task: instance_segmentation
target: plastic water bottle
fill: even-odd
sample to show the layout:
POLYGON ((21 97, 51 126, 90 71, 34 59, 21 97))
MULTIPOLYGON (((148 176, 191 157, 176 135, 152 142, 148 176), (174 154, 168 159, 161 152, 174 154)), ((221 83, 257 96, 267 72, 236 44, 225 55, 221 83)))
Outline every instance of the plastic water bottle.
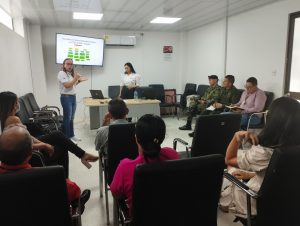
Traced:
POLYGON ((134 94, 134 99, 138 99, 138 93, 135 89, 134 94))

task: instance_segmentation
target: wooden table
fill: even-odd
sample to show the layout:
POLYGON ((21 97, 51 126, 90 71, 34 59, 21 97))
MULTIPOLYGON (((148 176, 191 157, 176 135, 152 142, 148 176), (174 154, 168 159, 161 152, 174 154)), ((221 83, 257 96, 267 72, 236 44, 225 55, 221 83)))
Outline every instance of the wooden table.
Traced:
MULTIPOLYGON (((128 100, 124 100, 129 110, 128 117, 138 117, 138 118, 145 114, 151 114, 160 115, 160 106, 159 108, 160 101, 158 100, 154 100, 132 99, 126 99, 128 100)), ((108 103, 111 99, 93 99, 89 97, 85 97, 87 98, 84 98, 83 102, 85 106, 89 107, 90 123, 90 129, 95 129, 99 128, 105 114, 108 110, 108 103)))

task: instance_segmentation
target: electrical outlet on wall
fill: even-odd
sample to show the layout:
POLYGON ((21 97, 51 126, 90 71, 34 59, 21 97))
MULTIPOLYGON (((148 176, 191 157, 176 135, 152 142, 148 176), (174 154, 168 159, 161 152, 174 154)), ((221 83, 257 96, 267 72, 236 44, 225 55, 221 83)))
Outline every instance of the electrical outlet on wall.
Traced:
POLYGON ((277 74, 277 70, 273 70, 272 72, 272 76, 274 76, 274 78, 277 74))

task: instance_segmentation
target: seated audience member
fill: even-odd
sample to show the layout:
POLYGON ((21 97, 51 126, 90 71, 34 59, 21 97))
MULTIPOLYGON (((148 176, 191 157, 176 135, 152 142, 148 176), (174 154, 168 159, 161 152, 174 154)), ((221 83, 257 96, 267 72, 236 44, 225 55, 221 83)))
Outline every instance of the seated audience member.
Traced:
MULTIPOLYGON (((85 164, 88 162, 94 162, 98 160, 98 157, 95 156, 86 152, 76 145, 60 131, 56 131, 49 134, 38 137, 38 139, 32 136, 33 144, 33 150, 40 150, 44 157, 46 165, 54 165, 58 164, 64 166, 65 174, 66 178, 68 178, 69 172, 69 163, 68 150, 74 154, 79 158, 80 158, 82 163, 85 164)), ((15 93, 9 92, 0 92, 0 135, 2 130, 8 126, 14 124, 22 124, 21 120, 16 115, 20 108, 19 102, 17 97, 15 93)))
MULTIPOLYGON (((238 103, 234 104, 236 106, 242 108, 239 110, 235 110, 242 113, 241 126, 242 129, 246 129, 248 124, 249 116, 250 118, 251 113, 260 112, 264 110, 265 103, 267 98, 264 91, 260 90, 257 86, 257 79, 253 77, 251 77, 247 79, 245 87, 245 91, 243 92, 241 97, 238 103)), ((256 125, 260 124, 262 119, 262 115, 255 115, 251 117, 250 125, 256 125)))
POLYGON ((118 98, 110 101, 109 100, 108 107, 108 111, 105 115, 102 124, 102 126, 98 129, 95 140, 95 148, 101 152, 101 154, 107 154, 107 147, 108 139, 109 125, 112 124, 124 124, 129 122, 126 120, 126 116, 128 113, 128 109, 125 102, 122 99, 118 98))
MULTIPOLYGON (((0 169, 0 174, 12 172, 20 170, 33 168, 29 163, 32 153, 32 139, 29 133, 24 126, 20 125, 12 125, 7 127, 3 132, 0 137, 0 162, 1 160, 0 169)), ((88 200, 90 196, 90 190, 84 190, 80 196, 81 191, 77 184, 66 178, 66 180, 68 199, 70 203, 73 207, 77 206, 79 198, 81 203, 81 210, 83 213, 84 205, 88 200)))
MULTIPOLYGON (((214 103, 212 106, 216 109, 212 110, 206 110, 200 115, 219 114, 225 111, 225 105, 230 105, 237 102, 239 97, 238 95, 238 91, 234 85, 233 86, 235 79, 233 75, 226 75, 223 82, 223 86, 221 89, 221 93, 219 101, 214 103)), ((191 138, 192 137, 194 136, 194 132, 192 132, 188 134, 191 138)))
MULTIPOLYGON (((265 173, 272 155, 274 148, 288 146, 299 145, 300 141, 299 137, 300 131, 300 104, 294 99, 287 97, 282 97, 275 100, 271 105, 267 115, 265 127, 258 136, 246 131, 242 131, 236 132, 227 149, 226 154, 225 161, 228 167, 228 172, 233 174, 238 178, 248 180, 247 184, 253 191, 258 192, 263 181, 265 173), (249 141, 252 145, 250 149, 244 150, 239 149, 241 142, 249 141)), ((246 195, 243 191, 226 180, 224 180, 224 189, 221 194, 220 205, 221 210, 230 211, 241 217, 246 218, 247 214, 246 195)), ((252 208, 251 213, 256 216, 256 204, 254 199, 252 199, 252 208)))
POLYGON ((208 76, 209 81, 209 85, 210 85, 204 94, 200 99, 195 97, 191 99, 190 105, 189 105, 187 114, 188 114, 186 125, 179 127, 180 130, 192 130, 191 126, 193 117, 197 115, 197 114, 201 114, 205 111, 207 107, 215 102, 218 102, 221 94, 221 88, 218 84, 218 76, 214 75, 209 75, 211 76, 208 76))
POLYGON ((134 172, 137 165, 142 164, 149 164, 162 161, 169 160, 179 159, 179 156, 175 150, 167 147, 161 148, 161 144, 164 140, 166 131, 166 127, 164 121, 158 116, 147 114, 139 119, 136 125, 136 140, 138 147, 139 155, 135 160, 126 159, 122 160, 119 165, 116 171, 112 182, 110 186, 111 191, 114 197, 119 198, 126 199, 127 204, 130 210, 132 206, 132 198, 133 182, 134 172))
POLYGON ((219 101, 214 103, 213 106, 216 109, 209 113, 212 114, 218 114, 224 111, 225 107, 225 105, 231 105, 238 102, 239 100, 238 92, 237 88, 233 85, 235 81, 235 77, 232 75, 226 75, 223 82, 223 85, 219 101))

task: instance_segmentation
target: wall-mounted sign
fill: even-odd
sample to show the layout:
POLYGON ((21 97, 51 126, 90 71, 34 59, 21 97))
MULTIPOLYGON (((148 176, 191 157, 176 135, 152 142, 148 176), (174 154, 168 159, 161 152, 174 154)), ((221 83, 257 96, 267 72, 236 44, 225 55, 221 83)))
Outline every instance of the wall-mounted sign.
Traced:
POLYGON ((173 53, 173 46, 163 46, 163 53, 173 53))

